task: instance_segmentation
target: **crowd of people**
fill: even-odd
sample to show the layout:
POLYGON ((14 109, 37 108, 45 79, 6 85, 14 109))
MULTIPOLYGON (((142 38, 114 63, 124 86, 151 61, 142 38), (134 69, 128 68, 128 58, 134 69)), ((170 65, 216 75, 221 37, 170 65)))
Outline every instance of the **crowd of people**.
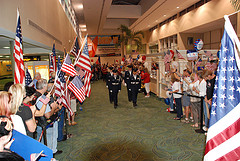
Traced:
MULTIPOLYGON (((57 149, 58 142, 63 141, 71 137, 71 134, 67 135, 66 130, 64 130, 65 112, 65 108, 54 94, 54 85, 55 73, 51 73, 51 79, 47 80, 42 78, 40 73, 36 73, 34 78, 32 87, 26 86, 21 85, 23 84, 15 84, 12 82, 5 83, 4 90, 0 92, 0 116, 3 116, 11 122, 13 129, 46 145, 53 153, 53 157, 58 154, 62 154, 62 151, 57 149)), ((76 99, 72 93, 71 98, 71 107, 74 113, 71 117, 67 112, 68 122, 69 125, 75 125, 77 124, 74 119, 77 103, 76 99)))
POLYGON ((198 70, 195 68, 190 68, 186 64, 186 68, 180 73, 178 65, 170 65, 170 71, 165 77, 165 79, 169 79, 170 83, 166 93, 170 101, 169 103, 170 107, 166 110, 172 113, 177 113, 176 117, 174 117, 174 120, 180 120, 185 123, 194 123, 190 126, 198 128, 200 123, 201 109, 201 99, 203 99, 203 103, 204 119, 203 124, 205 125, 203 128, 204 131, 207 131, 209 126, 210 113, 214 88, 215 78, 216 77, 215 72, 216 69, 212 70, 202 69, 198 70))
MULTIPOLYGON (((63 141, 70 137, 70 135, 64 135, 64 121, 67 116, 68 125, 72 126, 77 124, 74 119, 78 101, 72 93, 71 98, 71 107, 74 113, 75 114, 65 116, 65 107, 60 103, 58 98, 54 97, 54 87, 55 73, 51 73, 51 77, 48 82, 46 79, 42 79, 40 73, 36 73, 33 82, 33 87, 25 86, 11 82, 5 84, 4 91, 0 91, 0 130, 0 139, 5 139, 4 144, 0 145, 1 150, 0 152, 5 152, 5 150, 11 143, 10 139, 12 134, 12 129, 13 129, 46 145, 53 151, 53 157, 58 154, 62 153, 62 151, 57 149, 57 145, 59 141, 63 141)), ((170 99, 170 106, 169 111, 178 114, 173 119, 186 123, 193 123, 191 127, 199 127, 199 121, 201 105, 201 97, 204 98, 204 130, 207 131, 209 120, 209 113, 211 106, 215 76, 214 71, 203 70, 195 71, 187 66, 181 73, 177 64, 178 63, 172 63, 170 70, 165 76, 165 80, 170 79, 170 86, 167 93, 170 99)), ((101 79, 106 82, 106 86, 109 92, 109 100, 115 109, 118 108, 118 93, 122 90, 121 86, 126 86, 128 99, 127 101, 132 102, 134 108, 137 108, 137 98, 139 92, 144 92, 146 98, 150 97, 150 74, 143 62, 135 61, 130 63, 116 64, 92 64, 92 83, 101 79)), ((153 64, 152 69, 160 68, 153 64)), ((16 157, 22 157, 17 155, 16 155, 16 157)))

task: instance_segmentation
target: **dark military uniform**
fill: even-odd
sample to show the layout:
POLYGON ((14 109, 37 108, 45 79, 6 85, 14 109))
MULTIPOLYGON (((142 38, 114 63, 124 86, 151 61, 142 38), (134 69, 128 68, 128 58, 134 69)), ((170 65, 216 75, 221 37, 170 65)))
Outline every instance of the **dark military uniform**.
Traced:
POLYGON ((114 104, 114 108, 117 108, 118 104, 118 92, 120 92, 121 88, 121 77, 118 75, 114 75, 109 78, 111 79, 109 89, 110 87, 110 91, 112 94, 112 96, 114 104))
POLYGON ((109 91, 109 99, 111 104, 113 101, 112 91, 111 93, 110 91, 110 87, 109 89, 110 86, 111 78, 113 75, 113 73, 109 72, 108 72, 106 76, 106 85, 109 91))
POLYGON ((130 87, 132 94, 132 99, 134 108, 136 105, 137 107, 137 97, 139 90, 140 92, 141 86, 141 77, 138 75, 132 75, 130 78, 130 87))
POLYGON ((130 103, 132 100, 132 93, 130 89, 130 78, 132 75, 132 70, 131 72, 127 71, 125 73, 124 80, 127 85, 128 99, 130 103))

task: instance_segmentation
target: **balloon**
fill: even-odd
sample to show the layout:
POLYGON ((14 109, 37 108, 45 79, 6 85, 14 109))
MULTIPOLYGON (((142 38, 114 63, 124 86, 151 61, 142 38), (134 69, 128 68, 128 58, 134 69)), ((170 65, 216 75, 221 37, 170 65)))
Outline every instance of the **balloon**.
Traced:
POLYGON ((125 61, 125 58, 123 56, 122 61, 125 61))
POLYGON ((170 100, 171 99, 167 98, 165 99, 164 100, 165 104, 168 105, 170 104, 170 100))
POLYGON ((91 62, 93 62, 93 59, 91 59, 91 62))
POLYGON ((146 60, 146 56, 142 56, 142 60, 145 61, 146 60))

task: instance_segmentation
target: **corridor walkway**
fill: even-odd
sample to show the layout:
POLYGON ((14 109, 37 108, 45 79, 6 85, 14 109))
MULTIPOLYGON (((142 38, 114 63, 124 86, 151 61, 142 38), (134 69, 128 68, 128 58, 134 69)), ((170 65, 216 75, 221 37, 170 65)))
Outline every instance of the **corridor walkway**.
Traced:
POLYGON ((113 108, 113 104, 110 104, 108 98, 108 92, 104 82, 100 81, 92 83, 92 93, 90 98, 87 98, 83 105, 83 111, 78 111, 76 117, 77 125, 68 127, 68 132, 74 135, 73 137, 63 142, 58 142, 58 149, 63 151, 63 153, 56 156, 57 159, 61 161, 144 161, 165 161, 169 160, 174 161, 178 160, 201 161, 204 153, 205 139, 205 135, 195 133, 194 129, 189 124, 185 124, 175 120, 173 120, 174 114, 166 113, 166 105, 155 96, 151 96, 150 98, 145 98, 143 94, 138 95, 138 104, 137 109, 133 109, 132 105, 133 104, 127 101, 127 94, 126 87, 122 86, 122 90, 119 95, 119 108, 115 109, 113 108))

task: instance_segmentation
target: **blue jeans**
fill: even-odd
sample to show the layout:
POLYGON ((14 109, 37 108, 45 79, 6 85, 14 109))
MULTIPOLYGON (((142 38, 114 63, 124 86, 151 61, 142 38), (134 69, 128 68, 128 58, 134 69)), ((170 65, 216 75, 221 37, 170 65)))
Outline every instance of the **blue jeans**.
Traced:
POLYGON ((62 141, 64 137, 63 133, 64 121, 64 116, 65 110, 64 112, 65 108, 63 106, 62 108, 59 112, 61 113, 60 117, 60 121, 58 123, 58 136, 57 141, 62 141))
MULTIPOLYGON (((207 112, 206 103, 203 99, 203 105, 204 115, 205 125, 208 129, 209 125, 209 120, 207 116, 207 112)), ((208 109, 210 109, 210 105, 208 103, 208 109)))
POLYGON ((182 107, 181 98, 175 98, 176 105, 177 117, 180 118, 181 118, 181 117, 183 114, 182 107))
POLYGON ((173 100, 173 94, 170 99, 170 109, 174 110, 174 106, 173 102, 174 98, 173 100))

